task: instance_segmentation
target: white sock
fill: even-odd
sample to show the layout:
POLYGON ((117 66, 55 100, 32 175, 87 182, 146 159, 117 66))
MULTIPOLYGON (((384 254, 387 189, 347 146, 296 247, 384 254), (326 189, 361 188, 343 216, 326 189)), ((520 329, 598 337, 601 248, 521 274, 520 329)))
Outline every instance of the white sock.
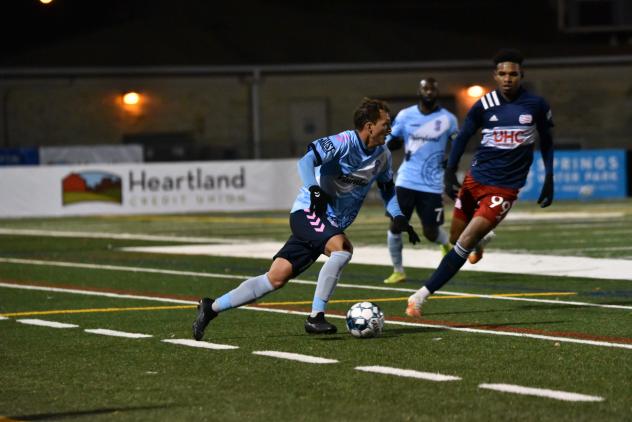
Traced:
POLYGON ((418 290, 415 294, 417 298, 420 302, 421 303, 425 302, 428 297, 432 294, 426 287, 427 286, 424 286, 418 290))
POLYGON ((494 231, 493 230, 488 233, 480 240, 476 246, 476 249, 479 249, 485 247, 496 235, 494 231))
POLYGON ((274 289, 266 273, 252 278, 242 282, 239 286, 216 299, 212 305, 212 309, 216 312, 221 312, 233 308, 241 306, 245 304, 253 302, 274 290, 274 289))
POLYGON ((399 272, 404 272, 402 252, 403 246, 402 236, 401 233, 395 234, 388 230, 387 233, 387 243, 389 252, 393 265, 394 271, 399 272))
POLYGON ((312 308, 311 317, 315 317, 320 312, 324 312, 327 304, 337 284, 343 269, 351 259, 352 255, 349 251, 336 251, 331 253, 329 258, 322 268, 319 274, 313 301, 312 308))
POLYGON ((448 235, 445 230, 441 227, 439 227, 438 230, 438 235, 434 242, 435 243, 440 245, 444 245, 449 244, 449 239, 448 235))

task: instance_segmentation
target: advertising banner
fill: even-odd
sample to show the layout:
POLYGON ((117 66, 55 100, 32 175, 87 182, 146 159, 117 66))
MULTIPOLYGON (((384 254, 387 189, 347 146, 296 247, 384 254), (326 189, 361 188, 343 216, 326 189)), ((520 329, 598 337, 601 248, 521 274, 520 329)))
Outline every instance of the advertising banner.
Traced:
MULTIPOLYGON (((555 200, 580 200, 625 198, 627 194, 627 166, 625 150, 581 150, 579 151, 556 151, 554 160, 555 200)), ((527 181, 519 196, 520 200, 537 200, 544 180, 544 168, 539 151, 536 151, 527 181)))
POLYGON ((0 166, 25 165, 35 165, 39 164, 39 155, 38 148, 32 147, 22 147, 20 148, 0 148, 0 166))
POLYGON ((297 170, 296 159, 282 160, 189 162, 181 163, 77 165, 73 166, 25 166, 0 168, 0 217, 64 216, 69 215, 184 213, 199 212, 224 211, 269 210, 290 209, 301 184, 297 170))
POLYGON ((89 146, 56 146, 40 147, 39 152, 40 164, 45 165, 57 165, 103 163, 138 163, 143 162, 143 147, 140 145, 93 145, 89 146))

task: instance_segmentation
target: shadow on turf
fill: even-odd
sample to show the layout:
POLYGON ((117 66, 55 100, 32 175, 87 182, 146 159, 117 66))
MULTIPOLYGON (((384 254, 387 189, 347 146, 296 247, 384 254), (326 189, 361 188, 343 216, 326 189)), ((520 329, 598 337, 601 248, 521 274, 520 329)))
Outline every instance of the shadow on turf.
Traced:
POLYGON ((157 405, 157 406, 117 407, 99 409, 51 413, 47 413, 27 415, 14 415, 9 417, 12 419, 27 421, 50 420, 55 420, 65 418, 70 418, 94 415, 105 415, 117 412, 125 412, 145 410, 163 409, 174 406, 157 405))

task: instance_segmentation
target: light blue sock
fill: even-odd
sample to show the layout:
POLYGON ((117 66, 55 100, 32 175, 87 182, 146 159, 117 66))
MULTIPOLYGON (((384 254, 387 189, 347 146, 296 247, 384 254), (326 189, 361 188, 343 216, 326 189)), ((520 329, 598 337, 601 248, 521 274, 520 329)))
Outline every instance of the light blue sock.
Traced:
POLYGON ((318 278, 312 306, 312 317, 316 316, 317 313, 325 311, 327 303, 332 295, 343 269, 350 260, 352 256, 351 252, 343 251, 336 251, 331 253, 329 258, 320 270, 318 278))
POLYGON ((449 243, 449 239, 448 235, 445 230, 441 227, 438 228, 438 233, 437 237, 434 241, 434 243, 441 245, 445 245, 449 243))
POLYGON ((212 306, 213 310, 216 312, 220 312, 250 303, 264 296, 268 293, 274 290, 274 288, 268 278, 267 274, 263 274, 247 280, 241 283, 239 286, 216 299, 212 306))
POLYGON ((394 271, 400 272, 404 272, 403 265, 402 251, 403 247, 402 237, 401 233, 395 234, 388 230, 387 233, 387 242, 389 253, 390 254, 394 269, 394 271))

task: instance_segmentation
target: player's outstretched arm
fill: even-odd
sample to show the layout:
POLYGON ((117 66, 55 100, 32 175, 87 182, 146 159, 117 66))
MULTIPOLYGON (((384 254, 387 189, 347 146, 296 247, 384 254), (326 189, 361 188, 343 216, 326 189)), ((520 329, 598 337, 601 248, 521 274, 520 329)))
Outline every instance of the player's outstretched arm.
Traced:
POLYGON ((309 190, 309 186, 318 185, 315 174, 315 168, 318 164, 317 162, 317 158, 312 150, 309 150, 302 158, 298 160, 297 166, 299 175, 302 181, 305 188, 309 190))
POLYGON ((537 201, 541 208, 549 207, 553 203, 554 190, 553 173, 546 173, 545 178, 540 195, 537 201))
POLYGON ((454 167, 446 167, 444 171, 444 190, 445 194, 453 200, 455 200, 461 185, 458 180, 456 174, 457 169, 454 167))
POLYGON ((413 228, 409 223, 407 218, 402 213, 397 200, 397 196, 395 192, 394 182, 391 180, 388 182, 378 182, 378 187, 385 204, 388 215, 393 216, 393 224, 392 228, 397 232, 407 232, 409 236, 409 241, 413 244, 420 242, 420 238, 413 228))
MULTIPOLYGON (((553 139, 551 131, 551 127, 553 124, 550 118, 545 122, 540 122, 538 125, 538 130, 540 138, 540 148, 545 171, 545 178, 540 195, 537 201, 541 208, 549 207, 552 204, 554 196, 554 179, 553 170, 554 154, 553 139)), ((550 117, 550 112, 546 114, 550 117)))

